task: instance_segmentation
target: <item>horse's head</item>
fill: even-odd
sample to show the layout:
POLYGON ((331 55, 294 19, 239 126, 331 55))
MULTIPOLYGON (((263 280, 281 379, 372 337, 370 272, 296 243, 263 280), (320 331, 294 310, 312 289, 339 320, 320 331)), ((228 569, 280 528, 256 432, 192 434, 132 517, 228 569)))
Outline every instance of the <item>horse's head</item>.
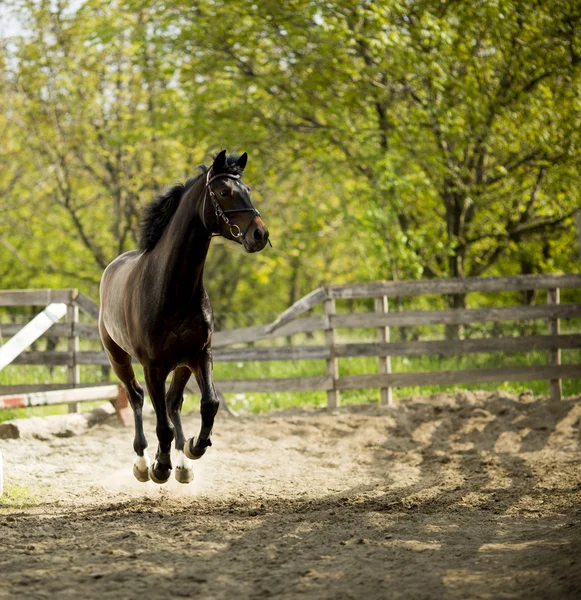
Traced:
POLYGON ((242 180, 242 174, 247 162, 247 153, 240 156, 228 155, 224 149, 215 158, 211 168, 206 173, 206 193, 211 202, 204 202, 202 210, 203 223, 212 224, 211 231, 231 240, 238 242, 250 253, 262 250, 268 242, 269 233, 262 220, 259 212, 253 207, 250 197, 250 189, 242 180))

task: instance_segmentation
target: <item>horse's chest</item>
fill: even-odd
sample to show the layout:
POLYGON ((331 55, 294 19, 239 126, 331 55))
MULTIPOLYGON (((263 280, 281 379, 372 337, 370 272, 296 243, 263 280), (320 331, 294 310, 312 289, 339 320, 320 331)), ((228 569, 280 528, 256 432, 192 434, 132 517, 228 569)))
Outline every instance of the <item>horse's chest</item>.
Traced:
POLYGON ((174 353, 182 358, 198 352, 207 346, 211 338, 212 330, 212 326, 202 314, 198 317, 188 319, 176 324, 168 331, 164 346, 166 346, 167 351, 174 353))

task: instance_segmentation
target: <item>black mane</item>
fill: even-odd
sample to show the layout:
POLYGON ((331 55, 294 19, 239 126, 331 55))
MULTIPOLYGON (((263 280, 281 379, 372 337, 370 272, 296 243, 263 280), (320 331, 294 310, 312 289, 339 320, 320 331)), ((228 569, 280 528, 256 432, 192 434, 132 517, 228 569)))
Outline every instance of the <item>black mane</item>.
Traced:
MULTIPOLYGON (((176 184, 163 194, 156 197, 144 208, 141 216, 138 243, 139 250, 146 252, 150 251, 155 247, 176 211, 184 194, 203 176, 205 176, 209 168, 205 165, 198 165, 200 173, 184 182, 176 184)), ((226 166, 218 172, 236 175, 242 175, 242 170, 236 163, 240 155, 236 154, 228 154, 226 158, 226 166)))
POLYGON ((140 220, 140 227, 138 241, 138 249, 144 252, 150 251, 155 247, 176 211, 185 192, 191 188, 194 184, 204 173, 200 173, 195 177, 188 179, 185 184, 181 183, 176 184, 164 193, 156 197, 147 205, 143 209, 140 220))

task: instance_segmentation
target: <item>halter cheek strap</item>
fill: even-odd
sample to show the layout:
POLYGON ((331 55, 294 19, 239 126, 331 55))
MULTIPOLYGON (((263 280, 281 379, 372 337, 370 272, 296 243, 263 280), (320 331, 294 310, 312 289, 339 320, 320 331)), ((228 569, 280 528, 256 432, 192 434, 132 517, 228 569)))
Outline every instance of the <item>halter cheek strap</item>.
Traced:
POLYGON ((256 216, 260 216, 260 212, 253 207, 248 207, 236 209, 230 209, 226 210, 222 209, 214 192, 210 185, 214 181, 218 179, 225 178, 233 179, 239 181, 241 180, 241 176, 227 173, 219 174, 210 177, 211 171, 209 168, 206 177, 206 189, 204 195, 201 218, 204 226, 213 236, 221 236, 220 232, 213 232, 207 225, 205 219, 206 199, 209 194, 219 226, 220 219, 223 219, 227 226, 229 227, 230 233, 235 239, 244 238, 252 222, 256 216), (239 226, 231 222, 227 215, 241 212, 251 212, 252 215, 243 233, 239 226))

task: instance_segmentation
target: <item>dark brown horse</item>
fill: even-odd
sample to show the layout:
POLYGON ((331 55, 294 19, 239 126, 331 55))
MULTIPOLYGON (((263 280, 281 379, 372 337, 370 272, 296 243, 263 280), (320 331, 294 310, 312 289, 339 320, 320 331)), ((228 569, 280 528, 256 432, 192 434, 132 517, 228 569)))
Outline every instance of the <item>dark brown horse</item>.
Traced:
POLYGON ((261 251, 267 243, 269 234, 256 209, 252 206, 248 187, 240 180, 247 161, 246 152, 240 157, 221 151, 210 168, 202 166, 200 175, 174 187, 156 199, 145 209, 138 250, 127 252, 117 258, 106 268, 101 281, 99 329, 102 341, 113 369, 126 388, 135 418, 134 450, 137 454, 133 471, 139 481, 167 482, 172 470, 170 451, 175 431, 175 448, 177 452, 176 480, 187 484, 194 478, 190 460, 200 458, 211 444, 210 436, 219 403, 213 381, 211 346, 213 320, 211 304, 203 284, 204 265, 212 236, 219 235, 243 245, 247 252, 261 251), (157 422, 156 431, 159 443, 155 461, 151 465, 146 452, 147 443, 143 429, 142 412, 144 393, 135 377, 131 362, 133 356, 143 365, 146 385, 155 410, 157 422), (193 372, 201 392, 201 429, 199 435, 186 441, 180 417, 184 388, 193 372), (173 376, 167 395, 164 383, 172 370, 173 376))

